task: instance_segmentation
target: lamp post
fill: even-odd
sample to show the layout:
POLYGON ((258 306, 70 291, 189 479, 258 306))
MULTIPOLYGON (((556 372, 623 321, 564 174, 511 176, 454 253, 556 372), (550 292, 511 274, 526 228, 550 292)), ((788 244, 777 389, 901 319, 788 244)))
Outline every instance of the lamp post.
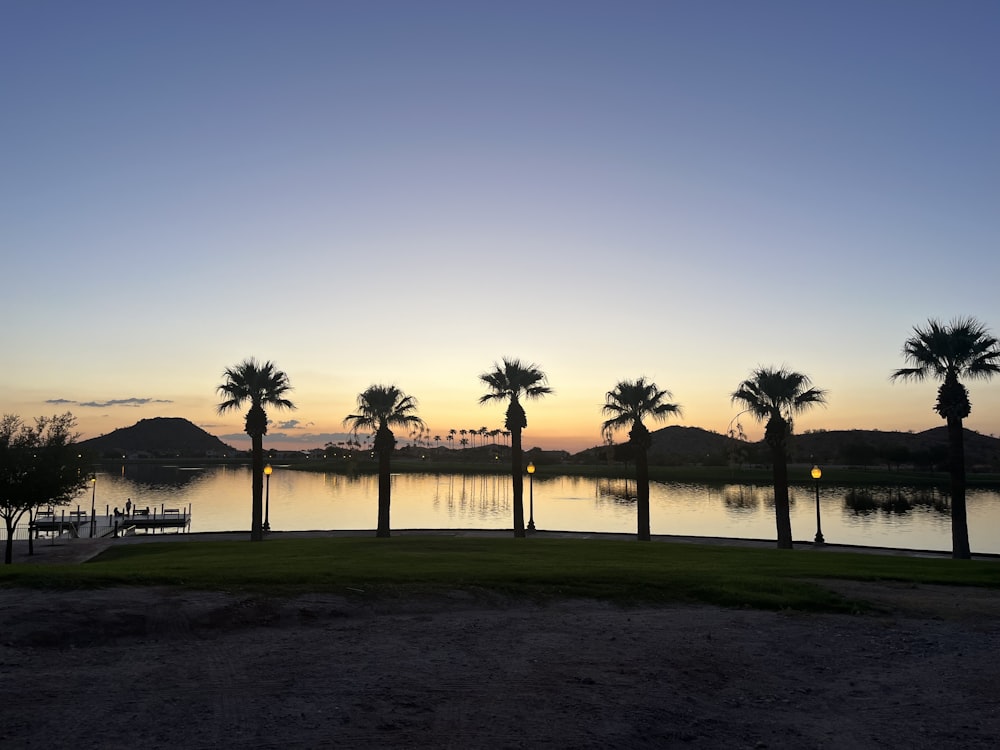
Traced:
POLYGON ((269 518, 269 485, 270 475, 272 474, 273 470, 270 464, 267 464, 263 469, 266 480, 265 509, 265 515, 262 529, 265 531, 270 531, 269 518))
POLYGON ((535 526, 533 516, 533 475, 535 472, 535 467, 533 462, 529 462, 526 468, 529 478, 529 521, 527 529, 531 531, 535 531, 535 526))
POLYGON ((90 529, 90 538, 93 538, 95 534, 95 512, 96 490, 96 475, 92 479, 92 504, 90 518, 91 518, 90 529))
POLYGON ((814 465, 810 472, 812 477, 815 481, 815 498, 816 518, 817 530, 814 543, 818 545, 825 542, 821 529, 820 505, 819 494, 819 481, 822 476, 822 472, 818 465, 814 465))

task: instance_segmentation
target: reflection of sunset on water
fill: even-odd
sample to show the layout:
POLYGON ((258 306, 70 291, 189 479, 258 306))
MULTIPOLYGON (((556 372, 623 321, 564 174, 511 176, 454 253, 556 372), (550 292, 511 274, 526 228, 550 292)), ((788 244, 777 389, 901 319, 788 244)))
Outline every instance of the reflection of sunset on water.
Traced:
MULTIPOLYGON (((192 507, 192 532, 250 529, 250 472, 247 466, 216 466, 202 469, 129 465, 123 474, 119 469, 98 474, 97 508, 123 507, 129 497, 137 507, 192 507)), ((821 491, 823 533, 829 543, 921 549, 950 550, 950 519, 937 494, 925 488, 871 488, 872 507, 861 507, 855 499, 859 490, 824 486, 821 491)), ((775 538, 772 489, 766 485, 667 483, 651 482, 651 528, 653 535, 771 539, 775 538)), ((511 483, 508 475, 393 474, 391 525, 393 529, 509 529, 511 525, 511 483)), ((270 521, 273 530, 375 529, 378 491, 376 475, 356 476, 295 471, 276 464, 269 481, 270 521)), ((538 530, 609 532, 636 535, 635 479, 552 476, 546 466, 533 476, 534 516, 538 530)), ((968 498, 972 551, 1000 553, 1000 542, 990 530, 1000 527, 1000 491, 969 490, 968 498)), ((791 517, 795 542, 810 542, 815 532, 814 489, 808 486, 791 487, 791 517)))

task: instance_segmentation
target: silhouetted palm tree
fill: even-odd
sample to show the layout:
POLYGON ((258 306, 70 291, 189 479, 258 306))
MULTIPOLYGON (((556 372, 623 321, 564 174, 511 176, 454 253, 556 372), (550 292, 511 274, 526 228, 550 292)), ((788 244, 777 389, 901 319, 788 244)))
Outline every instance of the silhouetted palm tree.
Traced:
POLYGON ((514 537, 525 537, 523 505, 522 431, 527 425, 526 414, 520 402, 521 398, 538 398, 553 393, 552 389, 545 385, 546 376, 535 364, 523 364, 517 359, 504 358, 501 364, 495 364, 493 370, 480 375, 480 380, 491 390, 480 398, 480 405, 495 400, 509 400, 504 426, 512 432, 511 466, 513 487, 513 509, 514 537))
POLYGON ((971 405, 966 388, 958 378, 988 379, 1000 372, 1000 344, 982 323, 972 317, 956 319, 945 325, 932 318, 925 329, 915 327, 913 336, 904 343, 903 358, 913 366, 896 370, 890 377, 894 381, 898 379, 921 381, 930 377, 941 380, 934 409, 946 421, 948 429, 953 558, 966 559, 971 557, 967 523, 965 491, 964 431, 963 421, 971 412, 971 405))
POLYGON ((414 413, 417 405, 414 398, 405 394, 394 385, 373 385, 358 396, 357 405, 358 413, 347 416, 342 422, 354 431, 365 428, 375 431, 374 449, 379 458, 379 483, 377 537, 390 537, 391 474, 390 469, 390 458, 396 443, 391 426, 416 427, 423 426, 423 421, 414 413))
POLYGON ((787 441, 793 429, 793 416, 816 404, 826 404, 826 392, 812 387, 808 376, 781 368, 758 367, 751 373, 751 377, 741 383, 731 397, 732 402, 740 404, 758 421, 766 421, 764 440, 771 449, 778 548, 792 548, 792 534, 790 521, 787 464, 787 441))
POLYGON ((635 457, 637 494, 637 533, 639 541, 650 541, 648 450, 651 445, 651 435, 643 423, 644 418, 649 417, 657 421, 664 421, 671 415, 681 416, 681 406, 663 400, 673 397, 669 391, 659 389, 656 384, 641 377, 633 381, 620 381, 606 396, 606 402, 601 411, 610 417, 602 424, 602 433, 609 434, 620 428, 630 427, 629 440, 635 457))
POLYGON ((252 467, 252 506, 251 541, 263 540, 263 452, 262 439, 267 431, 268 418, 264 406, 282 409, 294 409, 295 405, 284 396, 292 389, 287 374, 279 370, 269 361, 260 364, 255 358, 251 357, 224 371, 225 380, 216 390, 226 399, 217 406, 219 414, 240 408, 247 402, 251 406, 246 415, 245 432, 251 437, 252 467))

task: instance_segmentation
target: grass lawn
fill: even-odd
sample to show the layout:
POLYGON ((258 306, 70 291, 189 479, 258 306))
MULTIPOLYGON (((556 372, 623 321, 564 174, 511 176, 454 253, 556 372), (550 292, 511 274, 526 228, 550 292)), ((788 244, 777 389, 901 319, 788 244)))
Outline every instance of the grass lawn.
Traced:
POLYGON ((542 600, 554 597, 576 597, 611 600, 623 604, 685 602, 752 608, 850 612, 864 609, 863 603, 848 601, 815 583, 825 578, 1000 587, 1000 562, 962 561, 805 550, 787 550, 610 540, 405 537, 388 538, 327 537, 268 540, 260 544, 243 541, 153 542, 115 547, 84 565, 16 565, 0 568, 0 585, 52 588, 85 588, 118 585, 179 585, 193 588, 283 594, 322 591, 358 596, 384 597, 458 589, 493 592, 542 600))

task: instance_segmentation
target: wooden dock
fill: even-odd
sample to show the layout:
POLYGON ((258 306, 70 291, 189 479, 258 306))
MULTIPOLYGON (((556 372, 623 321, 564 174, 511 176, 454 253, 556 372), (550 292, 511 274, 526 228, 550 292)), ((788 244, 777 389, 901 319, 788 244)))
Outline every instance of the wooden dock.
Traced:
POLYGON ((188 533, 191 525, 191 508, 167 508, 161 505, 159 509, 147 507, 143 509, 135 508, 129 514, 96 514, 92 517, 88 512, 83 510, 49 509, 38 512, 31 524, 29 533, 37 539, 43 534, 56 536, 67 535, 76 538, 83 538, 132 535, 138 532, 147 533, 165 532, 170 529, 175 533, 188 533))

